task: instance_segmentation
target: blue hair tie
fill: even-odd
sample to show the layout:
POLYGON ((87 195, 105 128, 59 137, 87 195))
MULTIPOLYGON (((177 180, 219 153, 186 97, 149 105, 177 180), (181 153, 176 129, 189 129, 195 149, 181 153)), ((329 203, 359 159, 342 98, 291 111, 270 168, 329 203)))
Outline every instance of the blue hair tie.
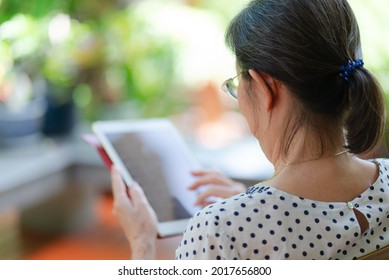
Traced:
POLYGON ((341 77, 346 81, 348 81, 350 76, 350 73, 351 75, 353 71, 363 66, 364 64, 363 60, 362 59, 358 59, 354 61, 349 60, 347 63, 347 64, 341 66, 340 77, 341 77))

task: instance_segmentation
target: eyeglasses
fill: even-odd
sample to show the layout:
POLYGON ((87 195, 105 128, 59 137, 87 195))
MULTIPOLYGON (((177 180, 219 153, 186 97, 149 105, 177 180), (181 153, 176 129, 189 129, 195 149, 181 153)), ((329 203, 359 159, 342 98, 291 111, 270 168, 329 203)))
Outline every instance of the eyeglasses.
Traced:
POLYGON ((237 88, 238 88, 239 80, 237 79, 242 72, 240 73, 234 77, 226 80, 222 85, 222 90, 231 96, 232 98, 237 99, 238 95, 237 88))
POLYGON ((246 73, 247 73, 247 69, 246 71, 241 71, 234 77, 226 80, 222 85, 222 90, 231 96, 232 98, 237 99, 238 97, 238 93, 237 91, 239 83, 239 79, 238 78, 241 74, 246 73))

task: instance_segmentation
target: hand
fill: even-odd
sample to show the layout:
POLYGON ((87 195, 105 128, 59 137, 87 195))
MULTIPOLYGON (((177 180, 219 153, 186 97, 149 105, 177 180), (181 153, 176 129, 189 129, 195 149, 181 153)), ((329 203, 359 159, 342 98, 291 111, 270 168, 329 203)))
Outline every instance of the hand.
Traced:
POLYGON ((145 196, 141 187, 135 182, 127 188, 121 176, 115 167, 112 167, 111 174, 112 187, 114 200, 113 207, 113 213, 117 218, 122 227, 131 247, 133 259, 155 259, 156 253, 157 227, 157 218, 155 213, 149 204, 145 196))
POLYGON ((195 190, 205 185, 208 187, 200 193, 195 203, 196 205, 200 205, 203 207, 213 203, 213 202, 209 200, 213 197, 223 198, 227 198, 232 196, 246 191, 247 189, 244 185, 238 182, 232 180, 226 177, 220 173, 215 171, 193 171, 192 175, 199 178, 187 189, 195 190))

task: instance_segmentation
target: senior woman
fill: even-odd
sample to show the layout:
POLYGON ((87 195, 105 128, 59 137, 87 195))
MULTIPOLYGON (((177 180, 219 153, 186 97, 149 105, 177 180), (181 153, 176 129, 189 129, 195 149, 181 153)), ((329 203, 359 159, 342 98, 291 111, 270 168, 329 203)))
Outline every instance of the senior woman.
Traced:
MULTIPOLYGON (((236 16, 227 30, 226 40, 236 57, 237 76, 226 81, 223 88, 238 100, 240 109, 266 156, 274 166, 275 172, 272 178, 251 187, 246 191, 206 207, 192 218, 176 251, 176 259, 354 259, 389 244, 388 220, 389 186, 389 163, 384 159, 363 160, 354 155, 371 150, 382 137, 384 124, 384 106, 382 90, 374 77, 364 66, 359 31, 355 16, 346 0, 254 0, 236 16)), ((128 196, 119 174, 113 169, 112 178, 116 212, 132 248, 134 258, 155 258, 156 217, 138 185, 130 186, 128 196)))

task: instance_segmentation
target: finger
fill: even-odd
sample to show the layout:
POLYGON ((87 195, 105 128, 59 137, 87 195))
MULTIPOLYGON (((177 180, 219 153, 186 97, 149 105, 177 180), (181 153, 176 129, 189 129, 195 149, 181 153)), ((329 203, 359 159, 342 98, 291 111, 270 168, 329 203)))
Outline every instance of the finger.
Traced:
POLYGON ((126 187, 124 182, 121 176, 115 166, 112 166, 111 171, 112 193, 113 191, 114 200, 118 201, 119 200, 128 200, 128 196, 126 191, 126 187))
POLYGON ((216 170, 195 170, 191 171, 191 173, 193 176, 204 176, 212 174, 216 176, 220 176, 222 173, 216 170))
POLYGON ((207 175, 202 176, 191 185, 187 188, 190 190, 194 190, 204 185, 214 184, 215 185, 221 185, 226 186, 227 184, 219 174, 215 173, 211 172, 213 173, 207 173, 207 175))
POLYGON ((199 194, 195 203, 196 205, 200 205, 206 202, 206 200, 210 198, 211 197, 216 197, 225 198, 230 196, 228 192, 222 187, 215 186, 207 189, 199 194))
POLYGON ((210 173, 210 171, 200 170, 194 170, 196 171, 191 171, 191 174, 194 176, 202 176, 206 175, 210 173))
POLYGON ((206 207, 207 206, 215 203, 215 201, 205 201, 200 204, 195 204, 201 207, 202 208, 206 207))
POLYGON ((129 188, 130 196, 131 194, 131 199, 134 204, 134 205, 138 205, 141 203, 147 203, 148 205, 148 201, 145 195, 143 190, 139 185, 138 183, 134 181, 129 188))
POLYGON ((193 183, 193 184, 188 187, 189 190, 195 190, 202 186, 207 185, 215 182, 214 181, 212 178, 208 177, 203 177, 201 178, 200 178, 193 183))

